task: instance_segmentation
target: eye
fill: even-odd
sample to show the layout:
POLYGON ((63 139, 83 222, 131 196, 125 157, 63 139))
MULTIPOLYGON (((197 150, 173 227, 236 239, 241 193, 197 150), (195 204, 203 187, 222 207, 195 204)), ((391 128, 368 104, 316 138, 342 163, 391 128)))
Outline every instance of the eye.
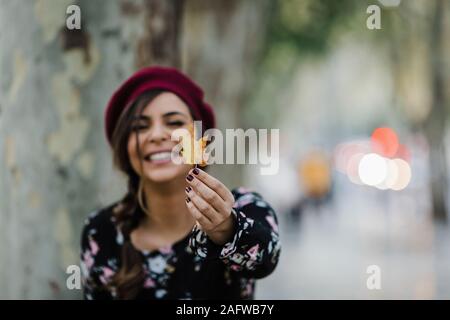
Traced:
POLYGON ((140 123, 132 125, 132 130, 135 131, 140 131, 147 128, 149 126, 145 124, 138 124, 140 123))
POLYGON ((169 121, 168 124, 170 126, 181 126, 185 124, 183 121, 179 120, 172 120, 174 121, 169 121))

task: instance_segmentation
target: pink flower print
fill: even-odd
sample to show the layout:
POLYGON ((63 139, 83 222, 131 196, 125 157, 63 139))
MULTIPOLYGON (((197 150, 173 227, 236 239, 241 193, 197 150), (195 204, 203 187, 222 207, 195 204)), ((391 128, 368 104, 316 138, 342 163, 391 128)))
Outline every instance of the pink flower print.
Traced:
POLYGON ((247 251, 247 253, 251 258, 252 260, 256 260, 256 259, 258 252, 259 248, 259 244, 257 244, 251 248, 247 251))
POLYGON ((169 244, 168 246, 161 247, 159 250, 162 254, 168 254, 172 253, 172 248, 169 244))
POLYGON ((105 267, 104 269, 103 267, 103 275, 108 278, 112 277, 114 275, 114 271, 110 268, 109 267, 105 267))
POLYGON ((88 270, 89 269, 93 266, 94 263, 94 260, 89 250, 86 250, 83 255, 83 261, 88 270))
POLYGON ((252 293, 253 290, 252 285, 251 283, 247 283, 245 286, 243 293, 243 294, 245 297, 249 297, 252 293))
POLYGON ((148 278, 147 277, 146 281, 145 281, 143 286, 145 287, 143 288, 150 288, 155 286, 155 282, 152 280, 154 279, 148 278))
POLYGON ((93 255, 95 256, 99 250, 98 244, 93 240, 91 239, 90 238, 89 243, 90 249, 93 255))
POLYGON ((239 187, 237 190, 237 192, 242 194, 246 193, 251 192, 251 190, 244 187, 239 187))
POLYGON ((266 219, 269 224, 275 232, 278 232, 278 228, 277 224, 276 224, 274 219, 273 216, 268 215, 267 217, 266 215, 266 219))
POLYGON ((103 270, 103 275, 102 275, 99 277, 101 281, 103 284, 107 284, 110 279, 114 274, 114 271, 107 267, 104 267, 103 270))
POLYGON ((235 271, 240 271, 241 269, 242 268, 238 265, 233 264, 230 268, 235 271))

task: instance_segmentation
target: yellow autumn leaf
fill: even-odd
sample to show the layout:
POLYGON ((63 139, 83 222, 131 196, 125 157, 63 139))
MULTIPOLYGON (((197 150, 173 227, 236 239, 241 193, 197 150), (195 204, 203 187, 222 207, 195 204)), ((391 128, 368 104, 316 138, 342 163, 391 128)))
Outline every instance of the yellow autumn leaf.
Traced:
POLYGON ((195 137, 196 133, 192 124, 189 127, 189 135, 187 135, 182 138, 182 149, 181 154, 186 164, 197 164, 201 166, 206 166, 205 156, 204 153, 206 148, 207 142, 207 137, 201 137, 197 140, 195 137))

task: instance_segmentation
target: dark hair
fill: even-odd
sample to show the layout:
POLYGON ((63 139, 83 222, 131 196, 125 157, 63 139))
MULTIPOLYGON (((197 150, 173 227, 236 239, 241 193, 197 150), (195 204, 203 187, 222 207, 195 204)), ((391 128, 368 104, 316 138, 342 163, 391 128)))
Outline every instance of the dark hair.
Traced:
MULTIPOLYGON (((129 105, 125 109, 120 116, 112 136, 111 143, 113 154, 113 161, 115 166, 128 177, 128 189, 126 194, 123 198, 113 210, 116 219, 116 223, 123 235, 124 242, 121 251, 121 263, 119 271, 114 276, 108 287, 116 292, 116 296, 120 299, 132 299, 136 297, 143 286, 146 275, 143 266, 143 259, 141 254, 133 245, 131 241, 130 234, 139 224, 148 212, 146 200, 143 196, 142 183, 141 179, 131 165, 128 150, 128 143, 130 135, 134 132, 136 139, 136 148, 139 156, 141 169, 142 172, 142 162, 141 151, 139 147, 138 134, 137 129, 133 131, 133 121, 136 115, 140 115, 148 104, 159 95, 165 90, 151 90, 142 94, 129 105)), ((192 118, 196 119, 189 108, 192 118)), ((206 166, 201 169, 207 170, 206 166)))
POLYGON ((112 141, 113 161, 115 166, 127 176, 128 180, 128 189, 126 194, 115 208, 114 213, 116 218, 116 222, 123 235, 124 241, 121 252, 121 265, 119 270, 114 276, 110 284, 119 299, 133 299, 139 292, 142 287, 146 275, 143 266, 143 262, 141 254, 131 243, 130 234, 138 226, 140 222, 145 216, 145 209, 146 205, 140 189, 141 183, 141 178, 134 170, 130 162, 128 151, 128 143, 130 135, 134 132, 136 137, 136 141, 138 156, 140 153, 137 130, 133 131, 132 122, 136 115, 142 113, 145 106, 163 92, 162 90, 153 90, 144 93, 128 106, 121 115, 118 121, 112 136, 112 141))

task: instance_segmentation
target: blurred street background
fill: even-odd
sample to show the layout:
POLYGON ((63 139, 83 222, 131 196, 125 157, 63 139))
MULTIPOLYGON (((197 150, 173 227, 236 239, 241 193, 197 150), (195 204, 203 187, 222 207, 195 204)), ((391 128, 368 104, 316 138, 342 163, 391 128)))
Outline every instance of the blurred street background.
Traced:
POLYGON ((118 199, 125 191, 125 181, 112 167, 112 157, 103 133, 103 110, 114 89, 138 68, 158 64, 178 67, 200 83, 217 115, 219 129, 233 128, 280 129, 280 169, 276 175, 260 175, 259 165, 215 165, 209 171, 231 188, 239 186, 255 189, 271 203, 278 213, 282 246, 280 263, 272 275, 257 282, 256 298, 265 299, 450 299, 449 153, 450 87, 450 0, 167 0, 0 0, 0 299, 79 299, 82 292, 66 288, 67 266, 79 263, 79 241, 82 224, 89 213, 118 199), (81 30, 70 30, 66 27, 67 7, 74 4, 81 9, 81 30), (375 265, 380 269, 380 289, 368 289, 368 268, 375 265))

